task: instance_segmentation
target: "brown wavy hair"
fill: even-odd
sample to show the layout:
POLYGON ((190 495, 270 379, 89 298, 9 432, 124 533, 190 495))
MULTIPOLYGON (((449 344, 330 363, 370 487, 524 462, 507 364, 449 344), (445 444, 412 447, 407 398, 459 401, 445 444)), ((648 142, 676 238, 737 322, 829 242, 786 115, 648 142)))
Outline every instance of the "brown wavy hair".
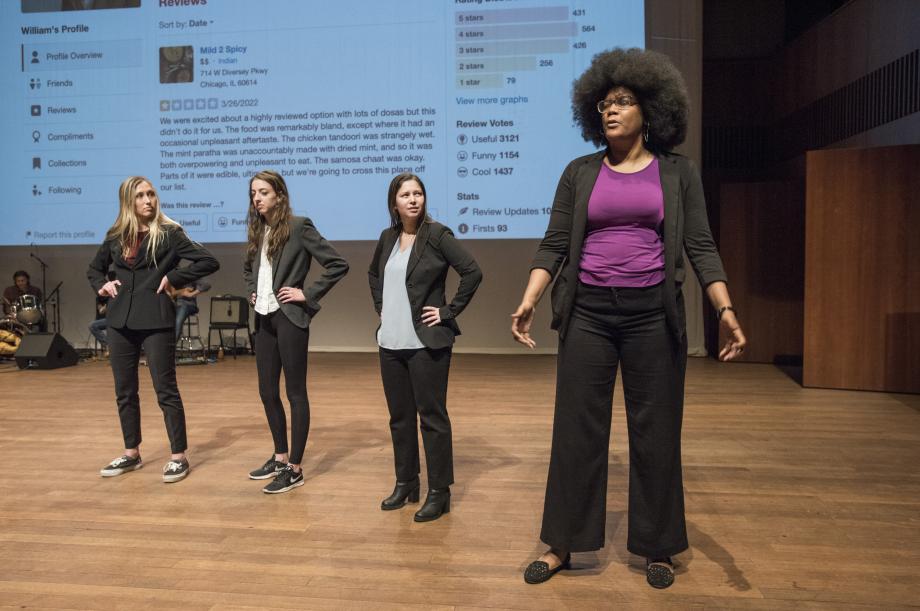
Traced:
POLYGON ((262 170, 253 176, 249 182, 249 207, 247 221, 247 239, 246 260, 252 263, 261 248, 261 241, 265 233, 265 228, 270 224, 255 208, 252 195, 252 185, 255 180, 262 180, 268 183, 273 189, 278 197, 278 201, 268 238, 268 259, 273 259, 281 250, 290 236, 290 220, 293 215, 287 186, 283 178, 279 173, 272 170, 262 170))

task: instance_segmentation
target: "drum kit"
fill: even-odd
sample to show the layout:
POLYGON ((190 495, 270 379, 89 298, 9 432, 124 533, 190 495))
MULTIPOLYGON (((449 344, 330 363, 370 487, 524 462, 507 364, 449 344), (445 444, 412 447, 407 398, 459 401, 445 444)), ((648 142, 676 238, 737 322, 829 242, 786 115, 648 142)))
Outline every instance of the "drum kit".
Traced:
POLYGON ((11 356, 16 352, 23 336, 29 333, 39 329, 45 318, 44 307, 39 297, 30 294, 20 295, 17 300, 13 302, 3 299, 7 313, 0 321, 0 356, 11 356))

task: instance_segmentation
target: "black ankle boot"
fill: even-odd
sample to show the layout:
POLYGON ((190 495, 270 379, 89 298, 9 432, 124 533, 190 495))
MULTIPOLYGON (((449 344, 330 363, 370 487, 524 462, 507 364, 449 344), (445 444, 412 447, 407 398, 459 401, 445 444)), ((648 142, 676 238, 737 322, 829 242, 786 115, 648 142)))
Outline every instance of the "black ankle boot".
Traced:
POLYGON ((407 502, 416 503, 419 501, 420 493, 420 483, 418 478, 408 482, 401 482, 397 481, 392 494, 381 502, 381 509, 386 511, 398 509, 404 506, 407 502))
POLYGON ((425 502, 421 509, 415 514, 414 521, 419 522, 424 522, 438 519, 443 514, 450 513, 450 491, 448 487, 441 489, 429 489, 425 502))

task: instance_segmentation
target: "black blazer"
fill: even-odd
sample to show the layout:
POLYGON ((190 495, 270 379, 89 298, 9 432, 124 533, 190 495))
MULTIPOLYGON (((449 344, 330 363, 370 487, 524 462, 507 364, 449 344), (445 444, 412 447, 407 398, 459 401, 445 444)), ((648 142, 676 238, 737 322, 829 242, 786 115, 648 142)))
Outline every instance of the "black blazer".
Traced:
MULTIPOLYGON (((275 293, 284 286, 302 289, 306 298, 305 302, 280 303, 281 310, 292 323, 301 328, 307 328, 312 319, 321 308, 319 301, 333 286, 347 274, 349 267, 347 263, 334 248, 317 230, 309 218, 293 216, 290 221, 290 237, 272 261, 272 289, 275 293), (302 288, 314 258, 324 269, 323 275, 306 289, 302 288)), ((256 293, 261 256, 258 252, 252 261, 245 259, 243 274, 247 286, 248 294, 256 293)))
POLYGON ((147 258, 147 242, 149 235, 139 245, 134 265, 130 267, 123 257, 118 238, 107 239, 98 250, 87 271, 87 276, 93 288, 97 293, 107 281, 106 274, 111 264, 121 285, 117 289, 118 295, 109 301, 106 312, 107 324, 115 328, 146 329, 174 328, 176 318, 174 302, 168 294, 156 292, 164 275, 168 278, 173 287, 179 288, 219 270, 219 263, 202 245, 190 239, 184 230, 178 225, 168 225, 164 227, 165 237, 155 254, 156 264, 147 258), (190 261, 190 265, 179 268, 178 263, 184 259, 190 261))
MULTIPOLYGON (((482 279, 481 269, 471 255, 465 250, 449 228, 437 222, 423 222, 419 229, 408 262, 406 274, 406 287, 411 308, 414 327, 421 342, 428 348, 437 349, 449 347, 454 343, 455 336, 460 334, 459 327, 454 319, 465 309, 475 293, 482 279), (460 276, 460 282, 454 298, 447 304, 445 294, 445 282, 449 266, 455 269, 460 276), (431 328, 421 322, 422 309, 425 305, 439 307, 441 322, 431 328)), ((384 230, 379 239, 368 272, 370 289, 376 312, 381 315, 386 262, 401 232, 393 227, 384 230)))
MULTIPOLYGON (((681 288, 686 276, 683 254, 685 250, 703 288, 716 281, 726 281, 726 276, 709 227, 701 179, 695 166, 689 159, 677 154, 665 153, 658 156, 661 182, 664 200, 664 221, 658 232, 663 237, 665 261, 664 295, 666 320, 676 340, 682 343, 686 341, 686 322, 681 288)), ((573 307, 587 222, 588 201, 600 171, 606 150, 575 159, 569 163, 559 180, 547 230, 530 267, 546 269, 556 279, 551 293, 552 325, 564 337, 573 307)))

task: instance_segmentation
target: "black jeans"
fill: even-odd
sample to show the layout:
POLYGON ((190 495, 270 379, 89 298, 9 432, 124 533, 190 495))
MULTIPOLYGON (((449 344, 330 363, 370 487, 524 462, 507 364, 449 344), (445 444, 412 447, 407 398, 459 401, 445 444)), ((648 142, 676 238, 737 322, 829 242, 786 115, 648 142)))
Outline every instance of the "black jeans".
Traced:
POLYGON ((177 385, 175 363, 175 350, 176 344, 173 329, 138 330, 109 327, 107 333, 111 367, 113 372, 118 410, 126 449, 137 448, 142 441, 141 432, 140 405, 138 391, 138 367, 141 349, 143 348, 158 402, 163 414, 172 453, 181 453, 187 450, 186 427, 184 409, 177 385))
POLYGON ((565 339, 559 343, 556 398, 552 447, 541 535, 542 541, 559 550, 578 552, 598 549, 604 546, 609 442, 613 389, 618 366, 621 366, 629 443, 628 551, 643 557, 659 557, 677 554, 688 547, 684 514, 680 442, 687 349, 677 341, 666 325, 661 287, 615 289, 578 284, 573 314, 565 339))
POLYGON ((452 433, 446 406, 447 387, 452 348, 441 349, 392 350, 380 348, 381 375, 389 412, 397 481, 405 482, 413 480, 418 476, 420 469, 416 413, 421 421, 421 431, 426 457, 428 488, 443 489, 453 484, 452 433))
POLYGON ((291 411, 291 439, 289 461, 294 464, 301 464, 304 455, 310 424, 310 413, 306 385, 309 330, 294 325, 279 309, 267 315, 257 314, 257 329, 255 345, 259 390, 273 440, 275 453, 282 454, 289 452, 285 413, 280 394, 280 374, 284 372, 287 396, 291 411))

